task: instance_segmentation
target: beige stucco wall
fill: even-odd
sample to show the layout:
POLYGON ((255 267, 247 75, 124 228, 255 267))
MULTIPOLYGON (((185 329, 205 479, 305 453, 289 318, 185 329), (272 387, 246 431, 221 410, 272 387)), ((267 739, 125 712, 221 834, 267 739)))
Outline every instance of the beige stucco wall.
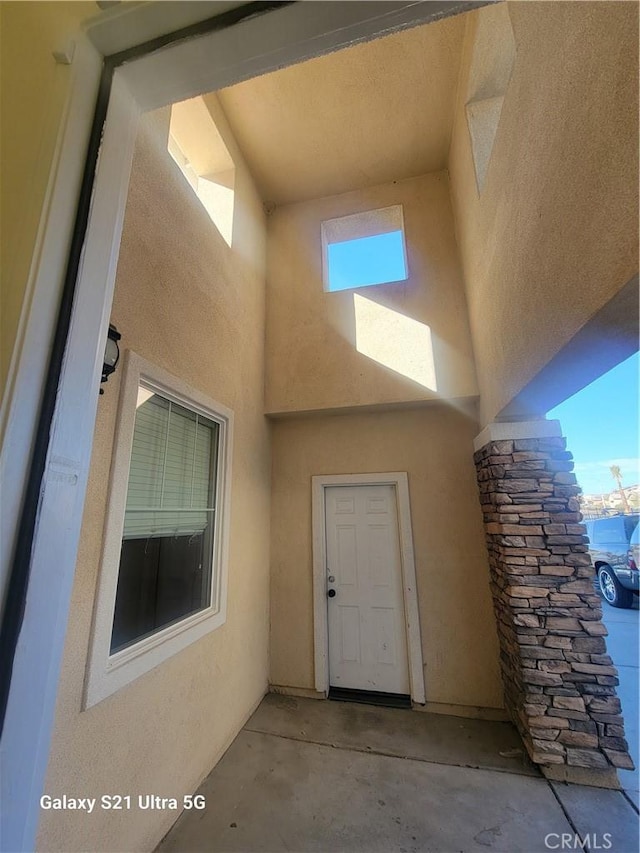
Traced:
MULTIPOLYGON (((235 411, 235 423, 231 503, 228 605, 226 624, 89 710, 80 710, 97 580, 121 371, 114 373, 100 398, 90 479, 69 621, 51 753, 45 792, 54 795, 98 796, 103 793, 150 793, 178 797, 194 791, 266 691, 268 668, 269 524, 270 457, 268 425, 263 416, 263 360, 265 237, 264 213, 250 178, 229 137, 226 141, 236 162, 236 242, 229 250, 166 151, 167 113, 163 113, 138 141, 126 214, 112 318, 124 336, 120 342, 235 411)), ((39 850, 152 850, 178 815, 172 811, 138 811, 43 812, 38 839, 39 850)))
POLYGON ((273 424, 271 627, 271 682, 275 685, 307 689, 314 688, 312 567, 311 477, 317 475, 397 471, 408 472, 415 553, 427 701, 433 703, 502 708, 497 639, 489 588, 487 558, 473 462, 472 440, 478 429, 475 419, 447 405, 433 405, 407 411, 287 418, 273 424))
POLYGON ((337 194, 440 170, 446 167, 465 22, 463 16, 455 15, 358 44, 233 85, 218 94, 265 201, 278 206, 337 194))
POLYGON ((268 220, 268 282, 266 411, 273 413, 349 407, 420 400, 474 396, 477 391, 464 292, 454 232, 447 173, 440 172, 340 195, 276 208, 268 220), (321 224, 324 220, 397 204, 403 205, 409 277, 406 282, 360 288, 356 291, 324 292, 322 280, 321 224), (359 352, 358 322, 369 323, 373 316, 375 326, 370 337, 384 345, 386 354, 395 347, 396 355, 431 360, 436 382, 427 387, 359 352), (430 328, 431 348, 420 334, 430 328), (414 331, 417 351, 412 354, 414 331))
POLYGON ((451 185, 481 397, 480 423, 488 423, 638 270, 638 138, 637 93, 638 6, 632 3, 508 3, 516 46, 515 64, 506 94, 482 196, 478 197, 464 107, 470 88, 467 81, 478 12, 470 15, 450 157, 451 185))
POLYGON ((4 390, 16 336, 57 139, 63 117, 73 70, 71 66, 56 64, 51 51, 64 48, 77 32, 81 21, 100 12, 95 2, 0 2, 0 147, 2 154, 0 165, 1 208, 0 267, 1 294, 0 307, 0 393, 4 390))

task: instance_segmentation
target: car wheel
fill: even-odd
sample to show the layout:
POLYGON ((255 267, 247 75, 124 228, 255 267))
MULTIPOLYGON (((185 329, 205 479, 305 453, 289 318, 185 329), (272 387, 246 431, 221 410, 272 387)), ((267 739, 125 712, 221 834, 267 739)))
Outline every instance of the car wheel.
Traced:
POLYGON ((601 592, 606 601, 613 607, 627 609, 632 607, 633 601, 633 593, 622 586, 611 568, 605 565, 598 570, 598 578, 601 592))

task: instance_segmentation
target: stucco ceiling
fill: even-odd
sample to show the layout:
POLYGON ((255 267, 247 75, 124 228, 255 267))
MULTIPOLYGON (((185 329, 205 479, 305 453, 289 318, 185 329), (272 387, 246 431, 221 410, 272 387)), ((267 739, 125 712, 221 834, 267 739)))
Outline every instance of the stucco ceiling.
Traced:
POLYGON ((219 91, 218 95, 232 130, 266 203, 279 204, 326 196, 439 170, 446 167, 466 15, 459 15, 317 58, 219 91))

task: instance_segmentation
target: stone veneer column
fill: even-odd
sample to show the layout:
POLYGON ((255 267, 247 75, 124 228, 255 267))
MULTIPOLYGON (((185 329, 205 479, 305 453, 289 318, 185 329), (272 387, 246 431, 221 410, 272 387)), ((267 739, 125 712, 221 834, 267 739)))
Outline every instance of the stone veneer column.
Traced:
POLYGON ((475 441, 475 459, 489 555, 492 592, 500 645, 506 708, 518 729, 531 758, 549 778, 608 787, 618 787, 616 768, 633 768, 624 734, 620 702, 616 695, 617 671, 606 651, 600 598, 593 590, 594 573, 577 497, 579 490, 573 470, 572 454, 566 451, 558 420, 494 424, 486 428, 475 441))

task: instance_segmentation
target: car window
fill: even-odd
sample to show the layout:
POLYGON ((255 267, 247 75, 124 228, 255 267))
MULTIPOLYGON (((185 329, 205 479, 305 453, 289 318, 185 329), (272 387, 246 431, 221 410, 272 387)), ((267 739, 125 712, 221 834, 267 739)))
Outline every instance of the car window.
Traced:
POLYGON ((629 542, 632 536, 638 525, 639 516, 629 516, 624 518, 625 533, 629 542))
POLYGON ((621 523, 623 519, 619 518, 614 518, 597 520, 594 524, 594 531, 593 540, 598 543, 605 544, 628 544, 628 538, 625 534, 624 524, 621 523))

